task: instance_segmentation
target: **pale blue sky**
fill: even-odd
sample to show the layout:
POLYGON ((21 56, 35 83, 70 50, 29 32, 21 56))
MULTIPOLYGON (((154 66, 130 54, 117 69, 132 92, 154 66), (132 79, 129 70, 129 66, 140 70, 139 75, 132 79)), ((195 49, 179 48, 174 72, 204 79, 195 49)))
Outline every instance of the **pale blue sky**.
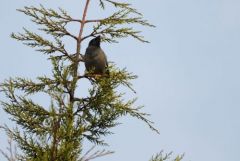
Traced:
MULTIPOLYGON (((142 44, 131 39, 121 40, 119 44, 103 44, 103 48, 111 61, 115 61, 119 67, 127 67, 129 71, 138 75, 139 79, 133 82, 139 99, 137 104, 145 104, 144 111, 152 114, 151 118, 162 134, 158 135, 151 131, 140 121, 133 119, 125 118, 120 120, 123 124, 113 130, 115 134, 106 138, 110 146, 105 148, 116 151, 113 155, 95 161, 147 161, 153 154, 163 150, 172 151, 176 154, 181 153, 186 153, 185 161, 239 161, 240 147, 240 77, 239 73, 240 65, 240 0, 159 0, 155 1, 139 0, 130 0, 132 4, 141 11, 150 22, 157 26, 156 28, 140 28, 151 44, 142 44)), ((57 1, 19 1, 9 0, 0 2, 1 35, 0 42, 1 53, 0 66, 0 82, 11 76, 22 76, 32 78, 36 76, 50 73, 48 63, 43 55, 9 38, 10 33, 14 31, 20 31, 23 26, 33 28, 31 22, 23 15, 14 10, 25 5, 35 5, 41 3, 48 7, 62 7, 69 11, 75 17, 80 17, 82 10, 80 0, 71 1, 67 0, 57 1)), ((101 11, 95 11, 96 2, 91 1, 89 19, 101 15, 101 11)), ((6 114, 0 109, 0 123, 9 123, 6 114)), ((6 146, 6 138, 1 132, 1 148, 6 146)), ((0 98, 4 99, 2 93, 0 98)), ((0 160, 3 160, 1 155, 0 160)))

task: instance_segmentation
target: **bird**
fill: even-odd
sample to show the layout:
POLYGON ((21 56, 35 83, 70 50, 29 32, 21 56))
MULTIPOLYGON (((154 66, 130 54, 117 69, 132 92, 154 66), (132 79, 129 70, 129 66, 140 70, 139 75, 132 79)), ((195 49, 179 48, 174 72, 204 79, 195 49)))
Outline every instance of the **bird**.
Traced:
POLYGON ((105 75, 105 74, 109 75, 108 67, 108 63, 106 55, 103 50, 102 50, 100 45, 101 43, 101 36, 98 36, 89 41, 89 43, 84 56, 85 67, 87 72, 92 72, 91 74, 101 75, 105 75))

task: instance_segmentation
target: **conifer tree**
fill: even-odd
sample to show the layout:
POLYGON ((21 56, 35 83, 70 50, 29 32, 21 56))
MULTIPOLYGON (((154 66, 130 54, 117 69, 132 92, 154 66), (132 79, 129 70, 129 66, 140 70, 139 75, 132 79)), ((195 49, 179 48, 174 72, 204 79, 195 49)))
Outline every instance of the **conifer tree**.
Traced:
POLYGON ((181 161, 183 159, 184 155, 183 153, 183 155, 179 155, 175 157, 176 158, 172 160, 171 157, 173 153, 172 152, 164 154, 163 155, 163 151, 161 151, 161 152, 157 154, 150 159, 150 161, 170 161, 171 158, 171 161, 181 161))
MULTIPOLYGON (((52 76, 43 75, 33 79, 27 78, 10 78, 1 83, 1 92, 4 92, 8 101, 1 102, 3 108, 10 116, 12 121, 16 122, 16 128, 11 128, 6 125, 0 126, 17 145, 20 152, 14 158, 21 161, 85 161, 112 153, 107 151, 98 151, 90 155, 91 149, 85 154, 82 153, 82 148, 83 140, 86 139, 96 144, 106 144, 103 137, 111 133, 111 128, 118 125, 118 118, 128 115, 143 121, 154 131, 159 132, 152 126, 152 122, 147 118, 148 114, 141 112, 141 107, 135 106, 136 98, 128 100, 123 99, 124 93, 118 92, 118 87, 124 86, 134 92, 130 81, 138 77, 125 69, 120 69, 113 63, 109 65, 110 77, 89 75, 80 72, 80 68, 83 68, 84 59, 82 45, 83 42, 92 38, 100 35, 103 41, 109 43, 115 43, 119 38, 132 37, 142 42, 148 42, 140 35, 140 31, 136 31, 130 26, 134 24, 151 27, 155 27, 142 18, 141 14, 129 4, 110 0, 97 0, 91 5, 99 5, 103 10, 107 7, 114 7, 117 11, 108 17, 100 19, 86 19, 90 2, 90 0, 81 1, 84 6, 81 18, 75 18, 68 14, 68 12, 61 8, 57 10, 49 9, 42 5, 37 7, 33 6, 27 6, 22 9, 18 9, 18 11, 30 17, 32 21, 38 26, 39 32, 32 32, 31 30, 24 28, 22 33, 12 33, 11 37, 36 50, 46 55, 47 59, 51 61, 52 67, 52 76), (78 97, 76 91, 81 89, 78 83, 81 79, 87 79, 91 84, 87 97, 78 97), (40 93, 44 93, 51 99, 50 106, 46 107, 33 101, 32 96, 40 93), (73 39, 76 43, 75 53, 69 52, 64 41, 66 37, 73 39), (79 27, 79 32, 76 36, 68 29, 68 25, 73 23, 79 27), (88 34, 84 32, 87 24, 93 23, 92 32, 88 34)), ((8 160, 12 160, 10 156, 8 160)))

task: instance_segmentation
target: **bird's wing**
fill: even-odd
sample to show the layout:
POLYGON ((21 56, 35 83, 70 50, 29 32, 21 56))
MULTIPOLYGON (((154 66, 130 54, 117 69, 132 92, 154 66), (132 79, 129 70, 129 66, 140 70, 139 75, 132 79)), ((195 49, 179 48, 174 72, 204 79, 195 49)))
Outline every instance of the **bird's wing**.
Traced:
POLYGON ((105 63, 106 61, 106 67, 108 67, 108 63, 106 54, 103 52, 105 63))

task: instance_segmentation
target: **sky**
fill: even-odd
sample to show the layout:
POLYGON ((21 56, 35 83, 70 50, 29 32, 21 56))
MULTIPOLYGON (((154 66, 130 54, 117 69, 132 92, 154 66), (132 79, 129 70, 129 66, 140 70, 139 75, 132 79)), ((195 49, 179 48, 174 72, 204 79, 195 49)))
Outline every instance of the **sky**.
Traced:
MULTIPOLYGON (((141 0, 129 0, 128 2, 144 14, 145 19, 154 24, 156 28, 139 27, 142 33, 151 43, 143 44, 131 38, 124 39, 117 44, 103 44, 102 46, 110 61, 114 61, 119 67, 125 67, 140 77, 133 82, 138 98, 137 104, 145 106, 143 111, 151 114, 150 119, 155 122, 155 127, 160 130, 160 135, 155 133, 139 120, 126 117, 119 120, 123 124, 111 130, 115 133, 105 138, 109 146, 99 148, 116 151, 114 154, 95 160, 100 161, 107 160, 111 161, 130 160, 147 161, 154 154, 163 150, 167 152, 173 151, 175 155, 185 153, 185 160, 192 161, 239 161, 240 147, 240 77, 239 73, 240 65, 240 0, 159 0, 155 1, 141 0)), ((47 7, 55 8, 60 7, 64 8, 74 17, 80 18, 82 11, 83 1, 66 0, 58 1, 19 1, 9 0, 0 2, 0 17, 1 21, 0 40, 0 82, 7 78, 18 76, 33 78, 39 75, 49 74, 51 68, 45 57, 9 37, 10 33, 22 31, 23 26, 32 29, 36 28, 27 17, 15 10, 27 5, 37 5, 41 3, 47 7)), ((96 1, 92 0, 90 4, 88 19, 92 19, 104 15, 108 15, 111 11, 96 10, 96 1)), ((0 108, 0 124, 14 125, 4 111, 0 108)), ((0 131, 1 144, 0 148, 4 149, 7 145, 6 143, 7 137, 0 131)), ((1 93, 0 100, 6 100, 1 93)), ((86 148, 91 145, 85 141, 86 148)), ((74 47, 69 41, 69 48, 74 47)), ((0 160, 4 160, 1 155, 0 160)), ((73 31, 77 30, 78 25, 73 31)))

